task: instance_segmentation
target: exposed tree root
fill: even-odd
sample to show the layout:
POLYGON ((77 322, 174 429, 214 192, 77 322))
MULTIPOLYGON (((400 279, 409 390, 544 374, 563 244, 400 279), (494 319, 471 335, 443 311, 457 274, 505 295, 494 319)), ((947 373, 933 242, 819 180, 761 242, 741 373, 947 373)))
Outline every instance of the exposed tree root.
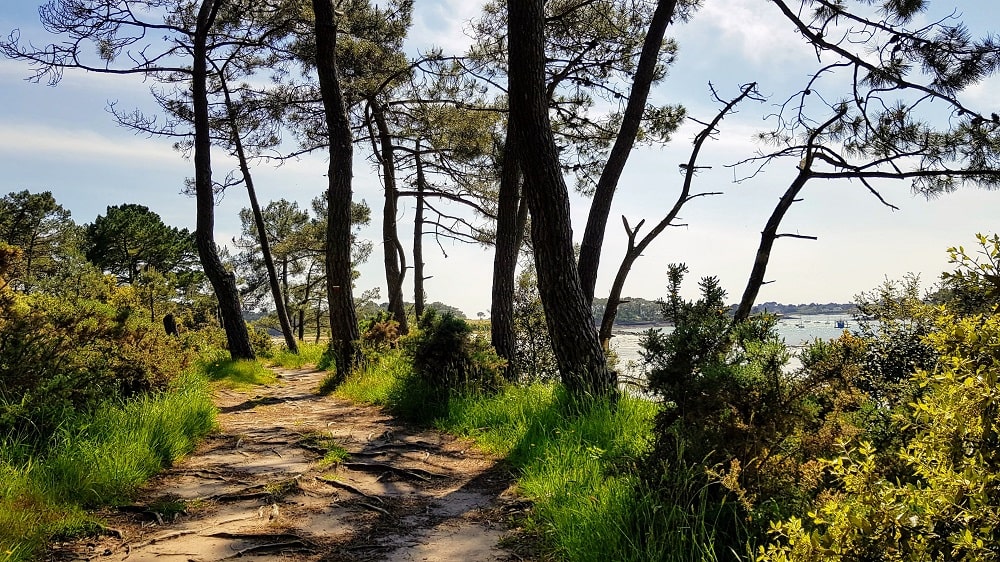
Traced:
POLYGON ((421 469, 405 469, 382 463, 345 462, 340 465, 351 470, 370 472, 387 472, 407 478, 429 481, 433 478, 440 478, 445 476, 421 469))
POLYGON ((257 545, 245 548, 221 559, 228 559, 241 557, 248 554, 278 551, 289 551, 293 550, 300 551, 313 551, 314 549, 311 543, 303 539, 289 541, 269 544, 257 545))
POLYGON ((363 502, 357 502, 357 504, 368 509, 378 512, 386 516, 390 516, 389 511, 383 508, 370 504, 363 502))
POLYGON ((357 488, 349 484, 330 479, 327 479, 319 477, 315 477, 316 480, 325 484, 342 489, 369 499, 377 501, 384 504, 383 500, 377 496, 368 494, 357 488))

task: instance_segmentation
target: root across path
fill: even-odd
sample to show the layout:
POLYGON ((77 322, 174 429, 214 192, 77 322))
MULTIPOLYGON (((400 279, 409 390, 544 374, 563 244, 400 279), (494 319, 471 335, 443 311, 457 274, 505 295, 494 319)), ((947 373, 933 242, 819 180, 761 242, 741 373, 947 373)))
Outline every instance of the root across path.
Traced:
POLYGON ((279 383, 242 392, 221 389, 217 393, 220 429, 185 459, 148 482, 134 504, 102 512, 109 530, 100 537, 53 545, 46 555, 49 560, 204 562, 252 557, 298 561, 455 561, 468 562, 523 559, 502 546, 512 512, 521 504, 510 494, 511 474, 499 462, 470 447, 470 442, 437 432, 412 429, 379 409, 315 393, 324 372, 309 370, 279 371, 279 383), (346 449, 347 456, 327 453, 346 449))

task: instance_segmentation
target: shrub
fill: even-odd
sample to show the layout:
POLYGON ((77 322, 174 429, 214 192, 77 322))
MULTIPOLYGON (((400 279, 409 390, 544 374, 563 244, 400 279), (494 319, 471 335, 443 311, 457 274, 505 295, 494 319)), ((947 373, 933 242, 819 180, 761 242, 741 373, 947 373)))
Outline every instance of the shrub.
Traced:
POLYGON ((37 443, 49 436, 67 412, 89 410, 108 397, 127 397, 164 387, 175 374, 183 370, 191 358, 177 339, 167 336, 160 326, 151 324, 142 317, 101 302, 81 299, 72 301, 44 294, 16 295, 0 313, 0 433, 18 433, 37 443))
POLYGON ((360 327, 362 344, 362 348, 378 352, 396 348, 400 342, 399 323, 392 318, 391 314, 381 309, 378 313, 362 321, 360 327))
POLYGON ((647 331, 641 343, 650 391, 660 399, 661 406, 654 423, 654 445, 646 461, 646 480, 666 501, 701 504, 700 510, 727 523, 716 528, 720 556, 727 546, 739 552, 760 523, 780 514, 787 514, 811 499, 812 489, 819 483, 814 454, 830 452, 838 439, 857 433, 844 414, 857 409, 859 398, 847 375, 857 372, 843 367, 846 360, 856 365, 860 341, 847 335, 841 342, 814 344, 803 356, 803 368, 793 374, 785 368, 790 353, 775 331, 776 317, 767 314, 734 323, 725 304, 725 294, 713 276, 700 282, 701 298, 692 302, 681 299, 678 292, 686 267, 673 265, 670 271, 669 297, 662 305, 664 315, 675 324, 673 332, 647 331), (696 484, 678 479, 676 474, 687 474, 700 481, 696 484))
POLYGON ((500 358, 487 340, 481 336, 470 337, 471 329, 464 320, 447 313, 440 315, 433 309, 429 309, 419 321, 419 330, 407 339, 407 351, 412 358, 417 387, 424 387, 432 404, 442 407, 453 393, 492 392, 501 387, 504 360, 500 358))
POLYGON ((265 357, 269 357, 272 353, 274 349, 274 343, 272 338, 265 327, 259 326, 255 324, 248 324, 247 327, 251 345, 256 355, 265 357))
POLYGON ((835 486, 816 501, 805 518, 790 518, 772 525, 775 541, 760 551, 760 561, 877 560, 901 561, 948 560, 988 561, 1000 559, 1000 418, 997 406, 1000 402, 1000 316, 961 318, 943 314, 928 341, 941 356, 934 370, 916 370, 912 382, 927 389, 896 422, 898 427, 913 427, 912 436, 893 452, 905 469, 904 474, 889 474, 879 451, 866 441, 825 463, 835 486))
POLYGON ((514 371, 522 381, 558 380, 559 372, 548 329, 545 315, 537 288, 537 279, 533 268, 528 267, 519 275, 514 296, 514 309, 515 355, 512 359, 514 366, 514 371))

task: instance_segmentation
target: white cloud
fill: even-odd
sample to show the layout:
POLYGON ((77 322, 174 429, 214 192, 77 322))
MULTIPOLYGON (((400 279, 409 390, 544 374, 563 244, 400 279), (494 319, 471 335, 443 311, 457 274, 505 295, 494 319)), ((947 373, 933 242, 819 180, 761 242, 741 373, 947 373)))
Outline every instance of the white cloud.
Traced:
POLYGON ((150 165, 165 166, 185 165, 179 155, 166 142, 127 136, 115 138, 102 135, 91 131, 75 129, 65 129, 39 125, 15 124, 0 124, 0 151, 7 155, 18 154, 34 158, 51 158, 59 161, 112 162, 134 166, 150 165))
POLYGON ((464 52, 473 41, 466 33, 468 21, 480 13, 484 2, 465 0, 437 0, 437 1, 416 2, 413 25, 409 39, 409 44, 423 51, 432 46, 442 48, 446 54, 455 54, 464 52))
POLYGON ((730 48, 735 47, 739 55, 756 64, 765 63, 776 66, 803 59, 803 40, 793 29, 791 24, 775 9, 758 0, 710 0, 698 10, 691 22, 678 28, 677 37, 681 39, 682 49, 687 38, 698 38, 720 47, 730 48))

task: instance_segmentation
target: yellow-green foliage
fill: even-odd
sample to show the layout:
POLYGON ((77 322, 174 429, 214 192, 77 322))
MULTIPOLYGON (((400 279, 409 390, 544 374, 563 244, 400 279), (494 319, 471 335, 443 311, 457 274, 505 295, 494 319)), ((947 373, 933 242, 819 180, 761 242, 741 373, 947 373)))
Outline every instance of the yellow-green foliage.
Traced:
POLYGON ((164 388, 174 376, 185 368, 190 357, 177 339, 167 336, 162 328, 119 301, 118 296, 127 297, 128 289, 112 291, 108 302, 86 299, 70 299, 41 293, 23 294, 7 294, 0 306, 0 433, 15 431, 32 440, 43 440, 58 425, 65 414, 93 408, 105 398, 115 396, 127 397, 151 390, 164 388))
POLYGON ((1000 316, 959 318, 943 313, 928 340, 940 355, 937 369, 915 373, 913 382, 926 390, 911 406, 907 417, 897 422, 913 430, 912 437, 896 453, 908 471, 904 475, 889 476, 871 444, 863 443, 828 462, 829 472, 839 485, 821 497, 804 519, 794 518, 771 525, 776 541, 760 551, 759 562, 869 560, 917 562, 927 560, 991 561, 1000 559, 1000 421, 998 417, 1000 362, 1000 316))

